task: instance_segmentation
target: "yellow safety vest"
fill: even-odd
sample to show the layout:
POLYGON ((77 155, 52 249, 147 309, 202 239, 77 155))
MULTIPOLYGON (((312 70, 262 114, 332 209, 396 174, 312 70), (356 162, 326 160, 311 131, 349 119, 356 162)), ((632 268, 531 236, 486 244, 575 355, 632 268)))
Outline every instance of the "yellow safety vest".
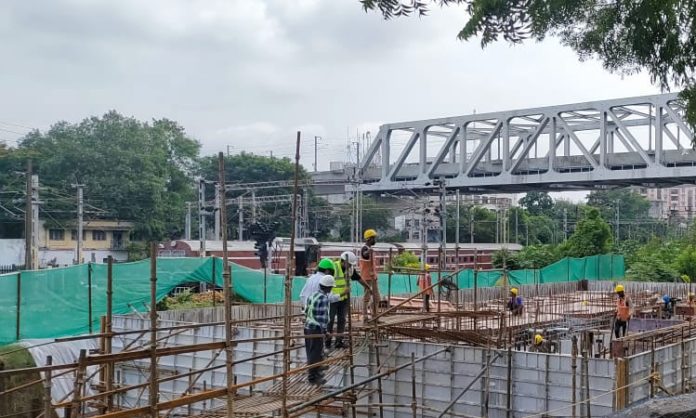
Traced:
MULTIPOLYGON (((332 290, 333 293, 337 295, 341 295, 345 290, 347 286, 346 279, 344 273, 342 269, 341 262, 339 259, 334 262, 334 272, 335 286, 332 290)), ((341 296, 340 300, 342 301, 347 299, 347 295, 341 296)))

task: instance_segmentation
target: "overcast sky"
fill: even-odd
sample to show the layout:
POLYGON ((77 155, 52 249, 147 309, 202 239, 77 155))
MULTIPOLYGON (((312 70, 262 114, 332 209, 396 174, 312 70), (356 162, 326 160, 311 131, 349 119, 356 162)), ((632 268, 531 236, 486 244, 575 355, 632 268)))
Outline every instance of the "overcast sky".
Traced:
POLYGON ((455 38, 467 15, 459 8, 434 9, 429 17, 384 21, 377 13, 365 13, 357 0, 124 0, 114 1, 72 0, 1 0, 0 5, 0 57, 0 140, 13 141, 29 128, 44 129, 58 120, 75 121, 113 109, 144 120, 165 117, 181 122, 189 134, 200 141, 206 154, 224 150, 230 144, 232 153, 244 150, 261 154, 292 155, 295 131, 303 131, 302 163, 310 169, 313 162, 313 137, 321 135, 319 168, 328 168, 329 161, 346 159, 347 136, 369 131, 374 135, 382 123, 493 111, 658 93, 645 74, 625 78, 607 73, 597 61, 580 63, 574 53, 554 39, 514 47, 502 42, 482 50, 478 41, 464 43, 455 38))

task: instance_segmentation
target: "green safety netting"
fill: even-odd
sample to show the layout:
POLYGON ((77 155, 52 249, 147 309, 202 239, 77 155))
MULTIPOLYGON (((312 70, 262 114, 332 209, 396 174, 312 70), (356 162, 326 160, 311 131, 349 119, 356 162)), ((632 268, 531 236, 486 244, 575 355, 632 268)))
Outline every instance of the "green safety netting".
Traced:
MULTIPOLYGON (((107 264, 91 264, 0 275, 0 344, 31 338, 51 338, 88 332, 91 324, 93 330, 98 331, 99 318, 106 312, 107 264)), ((583 258, 566 258, 539 270, 519 270, 507 272, 509 283, 513 285, 589 280, 614 280, 624 278, 624 258, 619 255, 602 255, 583 258)), ((222 262, 220 258, 158 258, 157 263, 157 299, 161 300, 178 285, 189 282, 207 282, 222 285, 222 262)), ((150 260, 113 265, 113 313, 118 314, 130 313, 133 309, 145 312, 150 298, 150 260)), ((235 294, 252 303, 269 303, 283 302, 284 280, 283 275, 269 274, 264 278, 263 272, 232 264, 232 281, 235 294)), ((501 271, 482 271, 462 270, 453 279, 460 288, 485 287, 500 285, 503 276, 501 271)), ((416 292, 417 287, 417 274, 381 274, 379 282, 381 293, 396 295, 416 292)), ((307 278, 295 277, 292 286, 292 298, 296 301, 307 278)), ((359 296, 363 293, 360 285, 352 286, 352 296, 359 296)))

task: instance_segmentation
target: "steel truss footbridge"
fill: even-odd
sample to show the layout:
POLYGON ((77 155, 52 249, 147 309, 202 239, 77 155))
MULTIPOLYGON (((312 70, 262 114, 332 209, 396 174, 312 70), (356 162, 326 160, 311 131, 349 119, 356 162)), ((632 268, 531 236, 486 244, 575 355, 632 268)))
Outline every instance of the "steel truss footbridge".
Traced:
POLYGON ((656 95, 509 111, 386 124, 381 127, 359 167, 358 174, 361 191, 372 192, 429 189, 445 183, 446 187, 472 193, 514 193, 535 190, 559 191, 631 186, 659 187, 696 182, 696 154, 691 145, 693 133, 684 118, 684 108, 676 94, 656 95))

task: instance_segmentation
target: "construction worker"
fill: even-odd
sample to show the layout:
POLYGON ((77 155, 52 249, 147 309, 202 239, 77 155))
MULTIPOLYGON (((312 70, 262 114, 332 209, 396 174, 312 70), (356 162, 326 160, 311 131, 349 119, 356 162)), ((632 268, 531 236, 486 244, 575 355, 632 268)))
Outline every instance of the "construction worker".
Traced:
MULTIPOLYGON (((322 275, 319 281, 319 289, 309 296, 305 310, 305 318, 304 335, 310 338, 305 338, 305 343, 307 362, 310 366, 322 361, 324 353, 323 348, 324 345, 322 336, 326 333, 329 320, 329 296, 335 284, 334 278, 330 275, 322 275)), ((312 384, 322 385, 326 382, 323 377, 322 367, 316 366, 308 369, 308 381, 312 384)))
MULTIPOLYGON (((351 252, 347 251, 342 253, 339 259, 334 261, 334 272, 335 286, 332 290, 332 293, 338 296, 339 300, 330 304, 328 331, 328 335, 325 341, 326 347, 331 349, 332 341, 330 334, 333 334, 334 322, 337 326, 337 333, 342 334, 345 332, 346 318, 350 301, 347 280, 351 273, 351 269, 354 269, 357 263, 357 257, 351 252)), ((344 348, 343 337, 338 335, 335 341, 335 348, 344 348)))
POLYGON ((627 331, 628 323, 631 317, 631 312, 633 308, 631 300, 625 293, 623 285, 619 284, 615 288, 615 292, 617 295, 617 300, 616 315, 614 329, 615 338, 619 338, 626 335, 627 331))
POLYGON ((509 294, 510 298, 507 304, 507 308, 511 313, 511 314, 515 316, 523 314, 524 307, 523 298, 517 294, 519 293, 518 288, 512 287, 509 294))
POLYGON ((424 311, 429 312, 430 310, 430 300, 433 295, 432 284, 432 277, 430 271, 431 266, 428 264, 424 264, 424 271, 418 276, 417 283, 419 289, 422 293, 423 303, 424 307, 424 311))
POLYGON ((379 309, 380 295, 378 285, 378 280, 377 265, 372 247, 376 244, 377 232, 373 229, 367 229, 364 232, 365 245, 361 248, 359 262, 361 282, 365 289, 363 300, 364 304, 365 314, 369 309, 374 317, 379 309))
POLYGON ((554 345, 551 341, 544 339, 541 334, 536 334, 532 345, 530 348, 530 352, 548 353, 552 353, 554 350, 554 345))
MULTIPOLYGON (((334 275, 334 262, 329 258, 322 258, 317 266, 316 272, 308 278, 300 294, 300 298, 303 308, 307 305, 308 298, 314 293, 319 290, 319 283, 321 278, 325 275, 334 275)), ((332 302, 338 300, 338 297, 331 296, 332 302)))

